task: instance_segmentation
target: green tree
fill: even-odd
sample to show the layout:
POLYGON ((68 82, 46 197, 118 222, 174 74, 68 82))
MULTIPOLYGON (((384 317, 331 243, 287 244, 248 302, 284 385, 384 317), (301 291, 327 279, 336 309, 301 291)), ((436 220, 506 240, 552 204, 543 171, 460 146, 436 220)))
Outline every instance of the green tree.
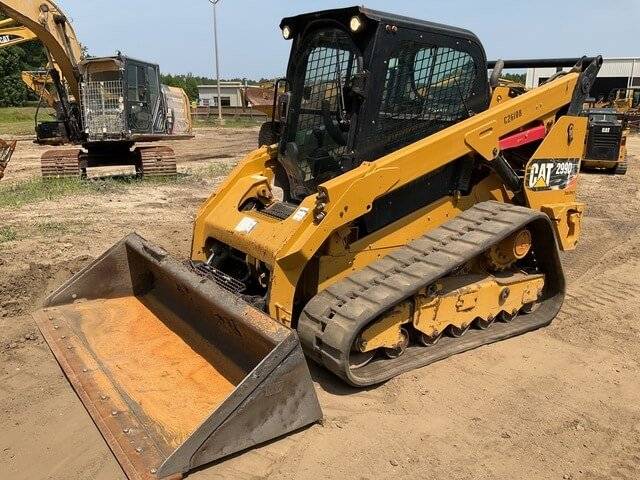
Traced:
POLYGON ((526 74, 503 73, 502 77, 513 82, 519 83, 524 85, 526 82, 526 74))
POLYGON ((23 106, 29 97, 29 93, 27 88, 21 80, 21 67, 23 63, 24 51, 18 47, 13 47, 4 50, 0 50, 0 107, 17 106, 23 106))

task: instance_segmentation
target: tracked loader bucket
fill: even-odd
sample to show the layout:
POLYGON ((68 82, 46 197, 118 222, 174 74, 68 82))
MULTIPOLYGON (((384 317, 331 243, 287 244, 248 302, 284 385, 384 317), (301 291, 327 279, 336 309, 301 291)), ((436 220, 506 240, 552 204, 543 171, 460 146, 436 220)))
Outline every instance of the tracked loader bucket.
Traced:
POLYGON ((134 234, 123 240, 73 278, 48 298, 44 309, 35 314, 36 320, 47 342, 72 385, 130 479, 177 478, 192 469, 296 430, 320 419, 321 411, 296 332, 281 325, 208 279, 195 274, 190 268, 170 258, 167 253, 134 234))

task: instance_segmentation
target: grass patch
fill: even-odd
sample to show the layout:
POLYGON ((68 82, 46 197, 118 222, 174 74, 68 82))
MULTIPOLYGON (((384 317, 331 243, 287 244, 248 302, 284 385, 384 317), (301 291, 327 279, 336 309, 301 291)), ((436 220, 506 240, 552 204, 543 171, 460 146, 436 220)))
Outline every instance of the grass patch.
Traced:
POLYGON ((197 117, 194 121, 194 127, 212 127, 233 128, 250 128, 259 126, 266 120, 262 117, 256 118, 239 117, 225 118, 223 125, 220 125, 217 116, 212 116, 209 118, 197 117))
POLYGON ((29 121, 27 122, 22 122, 7 124, 0 124, 0 135, 17 136, 23 136, 30 135, 34 134, 35 130, 33 121, 29 121))
POLYGON ((78 178, 46 179, 34 179, 12 184, 0 186, 0 208, 6 207, 15 208, 47 200, 53 200, 64 197, 79 195, 112 193, 117 192, 125 192, 129 189, 149 185, 169 185, 178 183, 187 180, 182 176, 176 177, 161 177, 145 179, 141 179, 134 177, 109 177, 92 180, 82 180, 78 178))
POLYGON ((62 197, 73 195, 114 191, 123 188, 117 183, 123 183, 111 180, 91 181, 83 181, 79 179, 60 179, 52 180, 35 179, 0 187, 0 207, 19 207, 28 204, 36 203, 45 200, 51 200, 62 197))
MULTIPOLYGON (((9 108, 0 108, 0 134, 5 135, 29 135, 34 134, 35 128, 35 118, 37 107, 11 107, 9 108)), ((41 108, 38 115, 39 120, 44 121, 54 120, 54 112, 47 108, 41 108)))
POLYGON ((0 227, 0 244, 6 243, 11 241, 15 241, 18 237, 17 232, 12 228, 8 226, 4 226, 0 227))
POLYGON ((39 233, 43 235, 48 237, 53 236, 58 236, 69 232, 71 224, 70 223, 66 223, 51 221, 47 222, 42 222, 37 224, 36 227, 39 233))
POLYGON ((214 178, 226 176, 235 168, 236 164, 235 163, 219 162, 208 165, 201 173, 202 176, 210 178, 214 178))

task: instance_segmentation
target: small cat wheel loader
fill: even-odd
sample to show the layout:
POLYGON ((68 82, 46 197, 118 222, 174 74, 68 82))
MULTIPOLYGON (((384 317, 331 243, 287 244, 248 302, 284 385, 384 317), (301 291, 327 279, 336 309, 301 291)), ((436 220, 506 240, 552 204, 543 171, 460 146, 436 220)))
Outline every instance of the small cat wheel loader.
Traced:
POLYGON ((572 250, 578 242, 584 205, 576 199, 578 173, 584 152, 587 119, 578 115, 603 60, 583 58, 572 70, 527 93, 489 84, 485 51, 474 34, 465 30, 356 7, 306 14, 282 20, 283 37, 293 42, 287 73, 287 92, 280 103, 282 129, 277 143, 251 152, 201 208, 195 222, 190 260, 180 262, 136 234, 128 236, 51 295, 35 318, 59 363, 130 479, 172 477, 306 426, 322 416, 304 355, 352 386, 368 386, 468 350, 548 326, 563 304, 565 281, 558 250, 572 250))

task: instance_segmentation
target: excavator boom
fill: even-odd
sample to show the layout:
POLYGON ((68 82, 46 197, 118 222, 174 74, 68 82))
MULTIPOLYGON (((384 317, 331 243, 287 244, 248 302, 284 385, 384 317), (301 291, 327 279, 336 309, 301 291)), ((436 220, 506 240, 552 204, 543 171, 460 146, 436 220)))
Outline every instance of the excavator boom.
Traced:
POLYGON ((22 26, 16 25, 14 20, 11 19, 8 19, 0 21, 0 48, 5 48, 27 42, 37 38, 35 34, 28 29, 22 26))
POLYGON ((32 32, 42 43, 49 53, 51 62, 57 66, 68 86, 69 92, 75 99, 80 99, 78 65, 82 58, 82 47, 71 24, 60 8, 51 0, 0 0, 0 10, 4 11, 10 18, 32 32))

